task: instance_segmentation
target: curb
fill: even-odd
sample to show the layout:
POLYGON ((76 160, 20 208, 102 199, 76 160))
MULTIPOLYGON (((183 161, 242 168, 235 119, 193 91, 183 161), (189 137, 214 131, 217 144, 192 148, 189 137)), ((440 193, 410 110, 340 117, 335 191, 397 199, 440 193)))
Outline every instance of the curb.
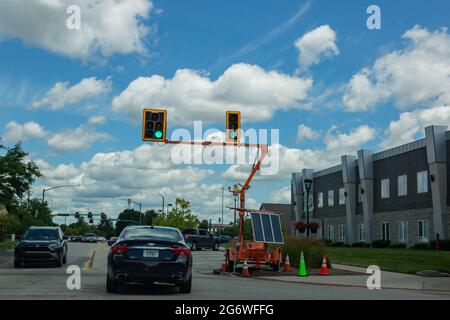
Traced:
POLYGON ((92 251, 88 260, 84 262, 82 270, 85 271, 90 270, 88 269, 92 268, 94 259, 95 257, 96 251, 100 249, 101 248, 103 244, 99 244, 101 245, 99 246, 92 250, 92 251))
MULTIPOLYGON (((355 288, 367 288, 366 286, 331 283, 326 283, 308 282, 284 280, 269 279, 269 278, 254 277, 253 279, 256 279, 262 281, 269 281, 285 283, 313 285, 324 286, 344 287, 355 288)), ((427 292, 450 293, 450 290, 438 289, 415 289, 411 288, 391 287, 383 287, 380 289, 393 290, 400 290, 420 292, 427 292)))

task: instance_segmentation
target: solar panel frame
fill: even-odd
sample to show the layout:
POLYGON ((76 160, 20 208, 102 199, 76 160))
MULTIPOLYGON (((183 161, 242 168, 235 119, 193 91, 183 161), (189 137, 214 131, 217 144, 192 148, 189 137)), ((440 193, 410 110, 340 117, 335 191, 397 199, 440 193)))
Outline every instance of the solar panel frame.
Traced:
POLYGON ((281 226, 281 219, 279 215, 274 213, 264 213, 252 212, 250 213, 252 224, 252 228, 253 238, 254 242, 270 243, 279 244, 284 244, 284 239, 281 226))

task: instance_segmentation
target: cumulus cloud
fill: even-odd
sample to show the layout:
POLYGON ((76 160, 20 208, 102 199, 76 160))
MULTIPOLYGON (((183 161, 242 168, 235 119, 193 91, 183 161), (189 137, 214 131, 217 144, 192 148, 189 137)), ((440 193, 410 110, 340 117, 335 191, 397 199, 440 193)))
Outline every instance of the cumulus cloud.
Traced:
POLYGON ((406 32, 402 37, 409 42, 404 49, 389 53, 377 59, 371 68, 365 68, 352 77, 347 86, 343 101, 348 111, 366 111, 374 108, 379 104, 392 99, 397 107, 401 109, 412 109, 422 105, 433 104, 437 100, 441 100, 442 96, 449 95, 450 87, 450 36, 446 27, 433 32, 419 26, 416 26, 406 32))
POLYGON ((336 44, 336 32, 328 25, 323 25, 307 33, 295 41, 295 45, 299 52, 299 56, 298 58, 301 68, 306 69, 312 65, 319 64, 322 59, 331 57, 339 54, 340 52, 336 44))
POLYGON ((267 71, 256 65, 236 64, 230 67, 216 80, 211 80, 208 76, 192 70, 186 69, 178 70, 170 80, 156 74, 150 77, 140 77, 130 83, 128 87, 118 96, 113 99, 112 108, 115 112, 127 113, 133 120, 140 118, 143 107, 163 107, 167 109, 170 115, 171 122, 185 124, 195 120, 201 119, 208 122, 223 121, 225 111, 232 109, 240 110, 244 118, 250 121, 260 121, 270 119, 275 111, 280 110, 299 107, 300 101, 306 98, 308 90, 312 87, 312 80, 283 74, 276 71, 267 71))
POLYGON ((284 188, 274 191, 270 196, 270 202, 275 203, 282 203, 286 204, 291 202, 291 188, 289 187, 284 187, 284 188))
POLYGON ((70 87, 69 82, 57 82, 41 99, 32 101, 32 107, 35 108, 45 107, 53 110, 57 110, 65 107, 93 97, 99 96, 108 92, 111 88, 111 79, 99 80, 93 77, 83 79, 70 87))
POLYGON ((107 121, 106 117, 102 116, 90 116, 88 120, 88 124, 93 125, 104 125, 107 121))
POLYGON ((49 147, 54 151, 60 153, 67 153, 77 151, 81 151, 86 150, 90 148, 92 144, 98 141, 105 141, 109 139, 109 135, 105 133, 99 132, 92 128, 87 127, 83 125, 79 127, 74 129, 64 129, 57 133, 52 135, 49 139, 48 142, 49 147))
POLYGON ((27 0, 17 0, 11 1, 1 0, 0 21, 0 40, 19 38, 28 44, 54 52, 72 58, 87 60, 94 58, 106 58, 115 54, 146 53, 145 39, 149 33, 149 29, 144 22, 148 20, 153 6, 151 1, 147 0, 27 0), (65 12, 70 5, 78 5, 81 11, 81 28, 77 30, 70 30, 65 24, 70 15, 65 12))
POLYGON ((3 138, 5 142, 9 143, 11 142, 24 141, 29 139, 38 138, 43 138, 47 135, 43 127, 37 123, 32 121, 22 124, 20 124, 14 121, 10 121, 5 127, 6 131, 3 138))
POLYGON ((302 124, 298 127, 297 134, 297 143, 306 139, 313 140, 317 139, 320 137, 320 133, 314 130, 309 127, 302 124))

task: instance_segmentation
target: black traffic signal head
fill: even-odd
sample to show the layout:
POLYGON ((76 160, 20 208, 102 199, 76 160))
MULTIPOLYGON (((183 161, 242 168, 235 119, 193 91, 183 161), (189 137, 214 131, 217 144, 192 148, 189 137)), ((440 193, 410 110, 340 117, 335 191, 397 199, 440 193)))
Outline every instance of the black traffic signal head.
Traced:
POLYGON ((75 214, 75 218, 78 219, 80 218, 80 216, 79 212, 76 212, 75 214))
POLYGON ((150 141, 163 142, 166 140, 167 116, 167 110, 162 110, 146 109, 143 111, 142 134, 142 140, 146 141, 150 141))
POLYGON ((107 220, 107 218, 106 214, 102 212, 101 215, 101 219, 102 221, 107 220))
POLYGON ((92 217, 89 219, 89 223, 92 224, 94 223, 94 221, 92 217))
POLYGON ((91 219, 92 219, 92 215, 93 217, 92 212, 88 212, 88 218, 91 219))
POLYGON ((239 111, 227 111, 226 114, 226 141, 229 142, 236 142, 236 143, 240 142, 240 131, 241 127, 240 124, 241 116, 239 111))

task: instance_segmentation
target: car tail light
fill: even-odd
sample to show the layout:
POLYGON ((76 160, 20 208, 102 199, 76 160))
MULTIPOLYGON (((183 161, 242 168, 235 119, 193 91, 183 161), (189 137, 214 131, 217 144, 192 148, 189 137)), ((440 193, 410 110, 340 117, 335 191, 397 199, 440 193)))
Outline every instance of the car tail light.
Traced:
POLYGON ((180 247, 182 248, 172 248, 172 251, 175 256, 183 255, 186 256, 190 256, 191 254, 190 249, 185 247, 180 247))
POLYGON ((111 252, 114 254, 120 254, 127 253, 129 249, 128 247, 122 245, 119 245, 111 247, 111 252))

